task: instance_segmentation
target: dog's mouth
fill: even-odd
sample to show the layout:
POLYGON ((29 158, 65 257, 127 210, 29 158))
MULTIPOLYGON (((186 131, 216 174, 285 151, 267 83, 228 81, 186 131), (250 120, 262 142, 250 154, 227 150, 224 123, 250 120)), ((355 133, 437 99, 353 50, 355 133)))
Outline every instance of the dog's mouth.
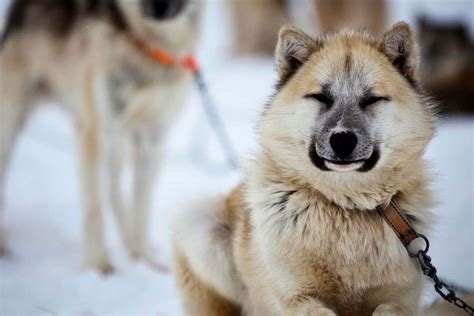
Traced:
POLYGON ((336 161, 326 160, 325 158, 324 162, 325 166, 329 169, 335 171, 352 171, 357 170, 362 167, 365 161, 366 160, 348 161, 336 161))
POLYGON ((380 154, 378 148, 374 148, 370 157, 366 159, 354 160, 334 160, 326 159, 317 154, 315 145, 311 145, 309 151, 309 156, 312 162, 315 166, 321 170, 326 171, 331 171, 346 172, 350 171, 365 172, 369 171, 374 168, 380 158, 380 154))

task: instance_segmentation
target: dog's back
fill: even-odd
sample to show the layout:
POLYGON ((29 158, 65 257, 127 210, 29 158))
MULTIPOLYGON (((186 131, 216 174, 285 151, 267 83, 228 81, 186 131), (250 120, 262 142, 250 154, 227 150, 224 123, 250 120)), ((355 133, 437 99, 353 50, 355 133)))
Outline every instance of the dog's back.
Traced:
POLYGON ((115 1, 103 0, 19 0, 12 2, 7 18, 4 32, 1 41, 2 45, 7 40, 9 36, 16 32, 38 30, 43 31, 49 34, 61 37, 68 35, 74 26, 81 20, 91 18, 107 20, 111 25, 119 30, 125 30, 127 26, 126 20, 115 1))

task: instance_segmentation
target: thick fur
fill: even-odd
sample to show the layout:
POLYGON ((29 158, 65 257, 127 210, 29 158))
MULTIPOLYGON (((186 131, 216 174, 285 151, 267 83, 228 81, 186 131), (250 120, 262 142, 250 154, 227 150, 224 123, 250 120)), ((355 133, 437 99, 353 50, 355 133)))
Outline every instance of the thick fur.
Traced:
POLYGON ((56 99, 73 118, 77 132, 79 151, 79 173, 82 183, 84 254, 84 264, 108 272, 111 267, 104 243, 102 210, 105 192, 109 192, 112 206, 117 218, 125 245, 133 256, 142 258, 159 267, 148 252, 147 225, 154 180, 162 153, 161 144, 166 131, 181 108, 190 77, 187 70, 160 65, 141 51, 131 38, 137 38, 167 51, 180 58, 193 52, 198 30, 198 4, 190 2, 180 8, 173 8, 173 16, 154 17, 165 1, 150 10, 153 0, 130 1, 94 0, 17 0, 12 6, 7 22, 0 53, 0 249, 5 248, 5 230, 3 220, 4 203, 3 198, 7 167, 19 132, 41 96, 56 99), (123 168, 124 149, 131 148, 134 173, 131 204, 125 202, 120 191, 120 181, 123 168), (102 191, 103 180, 110 184, 108 190, 102 191), (101 179, 104 173, 108 179, 101 179))
POLYGON ((188 315, 418 315, 422 285, 422 275, 417 262, 409 257, 405 248, 392 230, 374 209, 395 198, 406 211, 418 231, 428 234, 432 216, 428 211, 432 204, 428 168, 422 157, 427 144, 433 135, 437 119, 432 106, 423 96, 417 83, 418 51, 411 29, 406 23, 399 23, 378 40, 365 33, 344 31, 322 38, 314 39, 290 27, 281 29, 276 55, 280 78, 277 92, 263 112, 258 129, 262 149, 250 163, 244 182, 226 198, 203 202, 177 219, 175 227, 175 273, 188 315), (357 134, 362 127, 368 131, 359 135, 372 145, 368 155, 378 147, 379 157, 366 168, 342 172, 332 170, 324 159, 322 166, 314 159, 315 142, 326 143, 320 125, 329 124, 333 115, 339 115, 339 120, 330 130, 353 129, 357 134), (366 96, 358 90, 361 86, 374 95, 387 97, 366 107, 361 105, 366 96), (311 97, 326 88, 333 101, 330 106, 311 97), (212 307, 215 302, 236 307, 227 311, 212 307), (360 117, 357 121, 348 123, 345 116, 348 112, 360 117))

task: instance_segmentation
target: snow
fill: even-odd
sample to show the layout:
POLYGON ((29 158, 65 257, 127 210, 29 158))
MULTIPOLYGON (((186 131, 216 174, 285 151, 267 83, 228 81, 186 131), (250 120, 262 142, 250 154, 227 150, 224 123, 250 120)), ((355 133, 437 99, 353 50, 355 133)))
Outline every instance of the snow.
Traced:
MULTIPOLYGON (((181 315, 179 301, 172 277, 168 274, 160 274, 142 263, 133 261, 127 256, 119 240, 110 209, 106 210, 107 245, 115 267, 115 273, 105 277, 95 272, 81 269, 81 226, 82 214, 79 201, 76 164, 77 155, 72 124, 68 117, 56 107, 46 106, 36 113, 23 132, 16 148, 7 181, 5 221, 7 225, 9 255, 0 260, 0 315, 34 315, 57 314, 88 315, 99 314, 144 315, 181 315)), ((437 176, 434 184, 440 204, 434 210, 439 219, 432 241, 431 254, 441 276, 460 285, 474 286, 474 200, 474 143, 474 118, 451 117, 441 122, 437 136, 430 145, 427 156, 433 163, 437 176)), ((209 128, 197 95, 193 90, 189 97, 187 108, 170 133, 167 144, 167 157, 155 190, 153 214, 150 224, 153 243, 157 248, 157 254, 164 262, 169 260, 169 226, 174 214, 194 199, 201 196, 225 193, 240 180, 240 173, 226 168, 225 160, 212 132, 209 128)), ((276 76, 271 60, 253 58, 228 61, 215 52, 214 42, 226 42, 223 33, 227 26, 216 29, 215 24, 208 22, 200 55, 213 62, 205 62, 205 74, 225 123, 239 153, 245 160, 256 147, 257 141, 254 134, 255 123, 272 89, 276 76)), ((222 21, 214 9, 207 13, 209 17, 222 21)), ((427 292, 427 301, 434 297, 430 288, 427 292)))

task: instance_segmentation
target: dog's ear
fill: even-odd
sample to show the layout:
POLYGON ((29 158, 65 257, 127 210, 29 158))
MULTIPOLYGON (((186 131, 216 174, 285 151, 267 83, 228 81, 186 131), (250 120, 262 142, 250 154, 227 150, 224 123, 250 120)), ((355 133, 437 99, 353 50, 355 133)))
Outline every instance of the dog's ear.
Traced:
POLYGON ((317 50, 320 44, 315 40, 301 31, 298 30, 287 24, 286 26, 282 27, 279 33, 277 46, 275 53, 275 57, 279 73, 281 80, 289 79, 301 66, 310 56, 313 53, 317 50))
POLYGON ((399 22, 393 26, 390 30, 385 33, 379 47, 399 72, 406 77, 410 81, 415 80, 419 62, 419 51, 414 34, 410 26, 404 22, 399 22))

